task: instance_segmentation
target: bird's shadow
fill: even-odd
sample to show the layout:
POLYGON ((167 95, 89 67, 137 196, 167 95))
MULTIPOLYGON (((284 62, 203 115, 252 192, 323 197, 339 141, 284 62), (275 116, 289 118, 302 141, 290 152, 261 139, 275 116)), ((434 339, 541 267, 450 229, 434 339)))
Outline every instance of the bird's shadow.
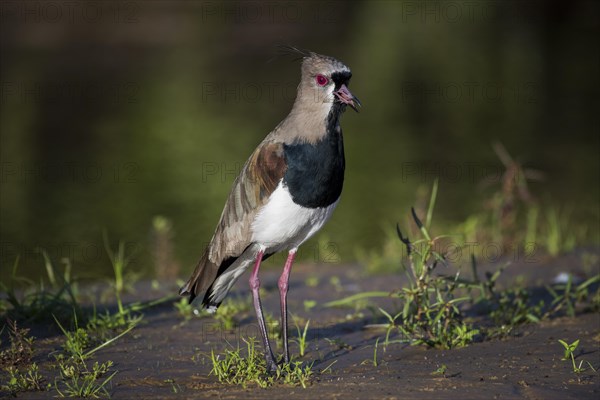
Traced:
MULTIPOLYGON (((369 321, 366 319, 356 319, 358 320, 345 321, 326 326, 310 328, 307 332, 307 340, 310 343, 317 343, 320 349, 323 343, 331 347, 327 352, 323 353, 319 350, 315 352, 320 356, 314 360, 313 366, 326 366, 331 365, 331 361, 339 359, 342 356, 348 355, 366 348, 375 348, 381 340, 383 332, 375 331, 368 333, 365 329, 369 321)), ((403 343, 402 348, 410 346, 410 343, 403 343)), ((380 347, 383 344, 379 343, 380 347)))

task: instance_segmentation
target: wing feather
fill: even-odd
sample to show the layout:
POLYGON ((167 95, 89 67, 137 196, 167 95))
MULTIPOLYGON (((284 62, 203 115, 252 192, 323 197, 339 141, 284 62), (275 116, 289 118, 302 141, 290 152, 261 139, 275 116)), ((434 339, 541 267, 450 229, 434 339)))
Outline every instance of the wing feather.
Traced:
POLYGON ((284 176, 287 166, 282 143, 264 141, 253 153, 234 182, 213 237, 202 256, 190 278, 180 291, 180 295, 190 294, 191 300, 211 286, 217 277, 227 269, 222 270, 221 266, 225 260, 231 266, 231 259, 239 257, 247 247, 251 245, 252 235, 251 228, 255 217, 284 176))

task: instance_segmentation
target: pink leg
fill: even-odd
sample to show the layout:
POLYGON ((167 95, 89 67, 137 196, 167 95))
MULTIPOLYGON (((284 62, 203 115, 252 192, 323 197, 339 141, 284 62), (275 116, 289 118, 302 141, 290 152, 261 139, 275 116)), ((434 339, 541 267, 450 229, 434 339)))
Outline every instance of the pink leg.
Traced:
POLYGON ((262 250, 257 253, 255 264, 249 281, 252 291, 255 309, 265 351, 265 357, 267 365, 267 370, 271 372, 276 372, 277 367, 271 347, 269 342, 264 315, 263 315, 261 302, 259 294, 260 282, 258 275, 260 266, 264 253, 262 250))
POLYGON ((278 284, 280 294, 281 314, 283 338, 284 352, 284 362, 289 363, 288 337, 287 318, 287 301, 288 283, 292 265, 296 254, 296 249, 289 252, 284 268, 284 269, 279 279, 278 284))

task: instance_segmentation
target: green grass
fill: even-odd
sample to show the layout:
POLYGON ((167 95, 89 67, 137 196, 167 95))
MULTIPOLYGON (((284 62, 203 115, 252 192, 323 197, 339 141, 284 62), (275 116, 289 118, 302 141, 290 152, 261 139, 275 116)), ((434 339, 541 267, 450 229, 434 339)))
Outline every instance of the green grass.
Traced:
POLYGON ((312 364, 307 366, 302 366, 302 362, 294 362, 281 366, 274 375, 267 372, 266 363, 262 354, 256 348, 257 341, 253 338, 248 339, 242 339, 245 344, 244 348, 239 347, 232 349, 226 349, 223 355, 218 355, 211 351, 211 356, 212 368, 210 375, 215 375, 220 382, 233 385, 240 385, 244 387, 253 386, 257 386, 261 388, 266 388, 278 384, 289 386, 299 386, 306 388, 311 382, 313 375, 312 364))
POLYGON ((83 316, 83 312, 77 298, 77 284, 71 281, 70 268, 70 263, 66 263, 62 283, 58 282, 53 266, 45 253, 41 251, 45 259, 45 266, 50 284, 46 285, 42 279, 39 283, 18 276, 19 256, 14 261, 9 285, 0 282, 0 289, 6 293, 6 298, 0 299, 0 309, 6 318, 17 321, 29 322, 48 323, 52 322, 51 314, 68 323, 74 315, 83 316), (23 290, 15 285, 26 286, 23 290))
POLYGON ((89 367, 84 363, 79 364, 59 363, 60 373, 60 377, 55 380, 54 387, 59 397, 71 397, 88 398, 111 397, 110 392, 106 388, 118 371, 110 371, 113 364, 112 360, 102 363, 95 362, 89 367))
POLYGON ((25 392, 46 390, 45 383, 45 378, 39 373, 39 369, 37 363, 33 363, 23 368, 21 368, 11 365, 4 370, 8 373, 9 377, 6 383, 2 385, 0 389, 4 390, 15 396, 19 393, 25 392))
POLYGON ((119 241, 117 248, 117 250, 113 250, 110 245, 108 235, 105 230, 103 235, 104 245, 112 266, 113 268, 114 278, 110 283, 114 290, 113 289, 114 296, 117 302, 118 310, 118 315, 125 315, 126 311, 122 301, 121 296, 125 288, 124 272, 131 259, 131 255, 125 255, 125 245, 123 241, 119 241))
POLYGON ((186 322, 192 319, 196 314, 196 310, 187 298, 182 298, 173 304, 178 313, 184 320, 186 322))
POLYGON ((41 249, 47 279, 36 283, 18 276, 19 257, 13 263, 12 278, 8 285, 2 284, 0 288, 6 292, 6 297, 0 301, 0 310, 7 323, 10 345, 0 353, 0 365, 7 381, 1 384, 1 389, 14 395, 30 391, 49 390, 49 396, 90 398, 111 397, 109 389, 113 378, 117 373, 111 360, 101 363, 94 360, 96 353, 128 334, 143 320, 143 310, 174 299, 176 296, 169 296, 145 303, 137 302, 126 304, 122 301, 122 294, 131 288, 137 278, 127 269, 129 256, 121 242, 114 253, 108 244, 108 238, 105 234, 106 249, 115 275, 109 285, 117 305, 116 311, 99 310, 95 304, 91 307, 82 305, 83 298, 76 280, 71 276, 71 262, 63 260, 64 269, 62 274, 58 274, 48 255, 41 249), (40 370, 37 363, 32 363, 35 338, 28 335, 28 330, 18 327, 22 323, 55 324, 64 336, 60 349, 56 349, 49 354, 48 369, 40 370))
POLYGON ((437 192, 437 181, 433 189, 424 224, 412 209, 412 217, 420 236, 413 241, 403 235, 399 226, 397 228, 397 235, 406 250, 406 263, 402 266, 409 282, 408 286, 393 293, 383 292, 374 292, 358 294, 348 298, 326 304, 326 306, 334 306, 351 303, 363 298, 391 297, 397 298, 402 305, 401 310, 390 312, 378 308, 387 320, 385 339, 386 346, 390 341, 390 336, 394 330, 402 335, 402 340, 415 344, 425 344, 430 347, 449 348, 466 346, 479 332, 462 315, 460 305, 470 298, 459 294, 457 276, 452 279, 434 275, 438 267, 446 264, 445 256, 436 251, 436 244, 447 236, 432 236, 430 232, 437 192))
POLYGON ((47 380, 39 373, 39 369, 37 363, 32 363, 32 358, 34 354, 34 344, 35 338, 28 335, 29 331, 28 329, 19 328, 16 321, 7 320, 9 342, 9 346, 0 353, 0 368, 7 374, 8 378, 0 385, 0 389, 16 396, 19 393, 31 391, 40 391, 45 390, 44 382, 47 380))
MULTIPOLYGON (((450 348, 468 345, 477 337, 483 339, 507 335, 519 326, 565 315, 573 317, 580 311, 598 311, 600 307, 600 274, 587 267, 590 278, 577 285, 573 284, 571 275, 565 284, 546 286, 547 292, 553 299, 549 305, 532 299, 543 297, 518 283, 502 288, 498 287, 497 282, 506 265, 486 275, 484 280, 479 279, 476 260, 484 257, 482 244, 491 243, 502 249, 512 248, 525 258, 547 254, 554 256, 573 250, 575 246, 595 239, 586 236, 591 231, 586 225, 573 223, 569 209, 541 203, 529 190, 529 181, 540 174, 516 163, 501 144, 495 144, 494 149, 506 169, 498 185, 482 203, 483 207, 457 226, 447 226, 445 230, 453 232, 452 236, 432 236, 433 212, 438 193, 438 182, 434 182, 428 206, 420 212, 425 216, 424 223, 413 208, 412 215, 418 236, 414 241, 405 237, 399 227, 395 233, 390 229, 381 251, 361 252, 357 256, 365 263, 367 274, 404 271, 410 284, 391 293, 361 293, 329 303, 324 306, 346 306, 368 301, 381 297, 395 297, 401 301, 402 307, 398 310, 379 310, 379 315, 387 322, 375 325, 385 330, 384 343, 403 341, 435 347, 450 348), (441 253, 436 249, 443 248, 445 238, 450 237, 458 254, 470 253, 470 265, 460 265, 459 272, 452 276, 440 276, 436 270, 454 255, 449 252, 441 253), (478 316, 464 314, 467 309, 480 310, 478 316), (462 271, 471 269, 471 278, 465 277, 462 271), (467 246, 473 242, 481 246, 467 246), (395 333, 400 339, 392 339, 395 333)), ((594 264, 583 256, 582 264, 594 264)))
POLYGON ((295 342, 298 346, 299 352, 300 357, 304 357, 306 350, 308 346, 307 336, 310 320, 307 320, 302 331, 298 323, 297 318, 294 318, 294 323, 297 333, 297 337, 291 341, 295 342))
MULTIPOLYGON (((567 282, 565 284, 555 285, 554 287, 546 286, 546 289, 549 291, 553 298, 551 305, 550 314, 556 314, 561 312, 564 310, 567 316, 573 317, 576 313, 576 306, 583 303, 591 298, 590 288, 600 282, 600 273, 575 286, 572 281, 572 275, 569 274, 567 282)), ((597 307, 597 304, 592 304, 591 307, 597 307)), ((600 292, 597 289, 596 298, 600 292)))
POLYGON ((28 336, 29 329, 22 328, 18 327, 18 322, 7 318, 7 323, 3 330, 8 326, 9 346, 0 352, 0 367, 15 366, 21 364, 25 364, 30 362, 34 352, 33 344, 35 339, 34 337, 28 336))
MULTIPOLYGON (((385 257, 376 257, 374 262, 377 267, 368 271, 382 271, 382 262, 392 256, 399 258, 392 263, 398 265, 408 278, 408 285, 391 292, 365 292, 327 303, 326 307, 350 306, 355 308, 360 302, 365 309, 365 301, 372 305, 372 301, 378 298, 392 298, 400 300, 400 308, 392 310, 374 307, 383 323, 371 325, 385 330, 383 341, 384 347, 391 343, 406 342, 416 345, 422 344, 430 347, 447 348, 462 347, 468 345, 478 338, 482 340, 510 334, 518 326, 560 316, 575 316, 578 309, 593 311, 599 309, 600 301, 600 274, 596 274, 578 285, 573 284, 570 276, 567 283, 545 287, 553 299, 550 304, 546 304, 536 296, 518 280, 505 288, 500 288, 497 283, 506 266, 502 266, 493 273, 486 273, 484 281, 479 278, 476 253, 472 253, 468 266, 459 265, 458 272, 449 276, 439 272, 440 268, 446 269, 451 253, 442 253, 437 250, 446 238, 457 236, 441 235, 433 236, 433 212, 437 194, 437 181, 433 187, 423 223, 415 210, 410 212, 418 236, 413 240, 404 234, 398 225, 394 251, 389 245, 383 252, 385 257), (471 278, 463 274, 463 270, 471 271, 471 278), (476 316, 472 311, 467 314, 467 310, 480 310, 476 316)), ((528 220, 528 239, 539 240, 540 231, 536 227, 538 216, 537 208, 532 208, 528 220)), ((546 237, 562 237, 556 215, 546 237)), ((560 252, 572 245, 561 240, 560 252)), ((377 362, 377 346, 376 342, 373 364, 377 362)), ((465 250, 458 246, 457 251, 465 250)))
POLYGON ((379 338, 377 338, 375 343, 374 348, 373 355, 372 364, 374 367, 378 367, 379 365, 378 356, 378 352, 379 338))

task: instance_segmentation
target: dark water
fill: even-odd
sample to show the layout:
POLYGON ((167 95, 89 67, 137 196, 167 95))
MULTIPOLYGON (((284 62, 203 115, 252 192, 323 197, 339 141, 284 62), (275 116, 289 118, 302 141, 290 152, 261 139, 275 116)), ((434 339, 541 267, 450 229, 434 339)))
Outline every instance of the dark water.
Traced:
POLYGON ((586 222, 597 233, 599 216, 598 61, 599 6, 594 2, 413 2, 330 2, 242 3, 137 1, 78 3, 72 9, 61 3, 52 9, 44 2, 2 3, 1 120, 1 275, 5 280, 18 254, 22 273, 34 277, 44 270, 38 247, 46 250, 55 266, 68 258, 78 276, 97 277, 111 272, 101 233, 107 232, 112 245, 123 239, 137 269, 149 273, 155 256, 188 270, 210 238, 233 179, 256 144, 286 115, 292 105, 299 76, 299 65, 287 59, 272 59, 276 44, 289 43, 340 58, 353 69, 352 90, 365 105, 359 115, 350 111, 343 117, 347 170, 342 202, 319 238, 307 243, 301 256, 310 261, 352 261, 357 248, 380 247, 384 227, 404 219, 408 210, 437 177, 441 184, 436 219, 455 224, 481 207, 480 181, 486 178, 498 182, 503 170, 490 144, 498 139, 522 164, 545 172, 546 180, 530 187, 544 202, 573 209, 572 219, 586 222), (156 216, 163 216, 173 224, 170 233, 157 237, 151 230, 156 216))

